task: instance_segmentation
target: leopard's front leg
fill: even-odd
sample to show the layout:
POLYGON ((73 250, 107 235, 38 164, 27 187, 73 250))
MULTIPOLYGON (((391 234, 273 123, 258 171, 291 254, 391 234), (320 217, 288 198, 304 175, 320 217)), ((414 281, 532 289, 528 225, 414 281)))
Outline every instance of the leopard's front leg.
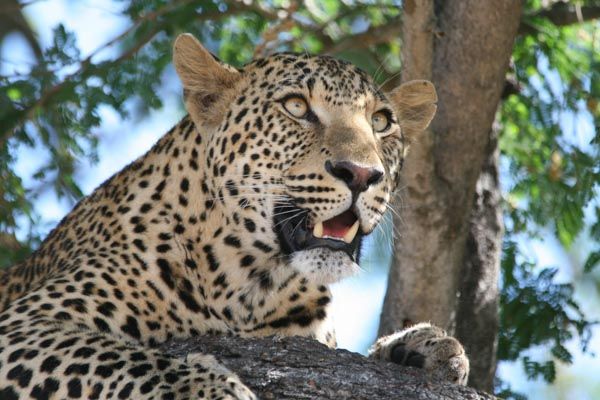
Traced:
POLYGON ((161 399, 184 400, 192 399, 219 400, 256 400, 256 396, 241 382, 237 376, 222 365, 212 356, 195 353, 183 358, 170 357, 156 349, 123 340, 122 338, 89 330, 84 327, 40 319, 26 321, 15 318, 12 322, 0 323, 0 399, 82 398, 95 399, 161 399))
POLYGON ((397 332, 391 335, 380 338, 370 349, 369 356, 373 358, 390 361, 402 365, 423 368, 433 377, 463 385, 466 385, 469 372, 469 362, 463 347, 457 339, 447 335, 445 331, 428 323, 420 323, 409 328, 397 332))

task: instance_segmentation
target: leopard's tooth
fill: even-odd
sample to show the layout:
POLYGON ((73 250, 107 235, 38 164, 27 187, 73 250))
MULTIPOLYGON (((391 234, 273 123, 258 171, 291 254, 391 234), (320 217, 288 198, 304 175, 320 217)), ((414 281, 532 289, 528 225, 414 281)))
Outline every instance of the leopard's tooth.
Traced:
POLYGON ((351 243, 355 237, 358 231, 359 225, 359 221, 357 220, 344 236, 343 238, 344 242, 349 243, 351 243))
POLYGON ((316 238, 322 238, 323 236, 323 223, 321 222, 317 222, 319 223, 316 223, 313 229, 313 236, 316 238))

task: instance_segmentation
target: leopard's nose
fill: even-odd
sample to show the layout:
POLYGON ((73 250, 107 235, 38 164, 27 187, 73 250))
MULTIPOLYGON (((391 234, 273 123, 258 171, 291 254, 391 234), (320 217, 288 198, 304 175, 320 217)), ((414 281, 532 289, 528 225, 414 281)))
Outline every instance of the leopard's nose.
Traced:
POLYGON ((328 159, 325 163, 325 168, 330 174, 344 182, 352 192, 360 193, 368 189, 369 187, 378 183, 382 180, 384 174, 381 169, 372 167, 364 167, 349 161, 344 161, 332 162, 328 159))

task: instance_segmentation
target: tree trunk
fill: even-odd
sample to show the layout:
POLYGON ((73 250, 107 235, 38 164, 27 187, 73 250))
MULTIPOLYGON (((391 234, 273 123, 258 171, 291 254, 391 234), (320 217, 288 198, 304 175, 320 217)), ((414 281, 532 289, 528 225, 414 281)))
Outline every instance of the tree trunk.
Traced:
POLYGON ((496 367, 497 334, 499 323, 498 309, 499 303, 499 291, 498 284, 503 226, 502 219, 501 196, 498 177, 498 160, 499 154, 497 136, 497 129, 491 129, 491 138, 486 150, 486 159, 477 183, 467 239, 465 260, 460 291, 455 335, 462 343, 471 359, 471 371, 468 385, 483 390, 492 391, 496 367))
POLYGON ((163 348, 167 353, 180 357, 196 352, 215 355, 229 369, 237 374, 245 384, 262 399, 302 399, 337 400, 341 399, 366 400, 411 400, 496 399, 492 396, 466 387, 444 382, 432 381, 422 370, 404 367, 395 364, 368 359, 356 353, 352 353, 345 350, 333 350, 314 340, 300 337, 244 339, 220 335, 218 336, 200 336, 181 342, 167 343, 163 348))
MULTIPOLYGON (((497 285, 498 255, 494 252, 478 251, 488 245, 479 240, 492 240, 494 250, 500 247, 501 234, 498 229, 490 234, 477 234, 482 230, 489 229, 488 225, 470 226, 479 219, 471 217, 478 179, 481 174, 490 140, 489 134, 504 85, 506 70, 521 16, 521 0, 501 0, 493 2, 474 0, 435 1, 431 0, 409 0, 404 2, 403 57, 403 80, 423 78, 432 80, 438 91, 438 112, 429 130, 412 146, 405 164, 403 188, 396 203, 400 216, 396 221, 397 236, 380 326, 380 334, 387 334, 418 321, 430 321, 452 332, 459 326, 460 334, 476 325, 495 327, 497 323, 497 285), (459 311, 459 298, 465 287, 469 289, 459 311), (493 312, 479 312, 483 307, 494 307, 493 312), (483 294, 480 288, 494 288, 483 294), (477 233, 468 242, 470 232, 477 233), (471 278, 463 283, 466 273, 471 278), (461 320, 457 323, 457 313, 461 320)), ((482 368, 486 375, 495 370, 495 361, 492 356, 496 332, 475 344, 464 338, 473 364, 473 377, 479 375, 475 368, 482 368)), ((477 378, 470 381, 489 390, 491 383, 477 378)))

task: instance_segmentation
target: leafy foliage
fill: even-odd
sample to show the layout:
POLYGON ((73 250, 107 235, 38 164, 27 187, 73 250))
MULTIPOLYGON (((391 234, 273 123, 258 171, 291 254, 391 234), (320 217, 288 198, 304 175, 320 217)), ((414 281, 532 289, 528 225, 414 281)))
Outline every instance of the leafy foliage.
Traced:
MULTIPOLYGON (((0 77, 0 267, 12 264, 25 257, 41 241, 37 229, 41 222, 33 205, 41 187, 53 187, 57 194, 74 200, 83 195, 73 176, 81 159, 95 160, 97 140, 93 130, 100 125, 100 109, 107 106, 127 118, 134 108, 140 114, 162 106, 159 90, 162 76, 170 61, 172 39, 178 32, 192 32, 225 61, 239 66, 254 56, 281 50, 333 53, 354 62, 374 75, 380 84, 396 77, 401 65, 399 40, 402 0, 294 2, 279 0, 255 2, 188 0, 119 0, 123 15, 130 20, 129 28, 92 54, 82 59, 75 35, 62 25, 55 27, 52 45, 45 49, 37 65, 23 73, 0 77), (47 150, 46 162, 35 172, 38 187, 26 187, 14 167, 17 146, 39 146, 47 150), (27 220, 31 228, 23 240, 16 240, 17 222, 27 220)), ((534 262, 525 258, 515 243, 518 236, 537 237, 542 228, 551 227, 562 244, 568 248, 586 231, 594 245, 583 267, 588 274, 600 263, 600 205, 598 201, 600 174, 600 52, 598 48, 598 22, 562 23, 550 11, 568 11, 572 4, 555 4, 547 9, 544 0, 528 0, 525 7, 521 32, 515 44, 510 78, 519 85, 502 104, 497 115, 502 128, 500 144, 504 163, 507 167, 505 195, 506 238, 502 266, 501 331, 498 356, 500 360, 521 360, 528 377, 554 380, 555 372, 554 360, 533 360, 522 352, 537 345, 550 345, 553 358, 568 363, 572 358, 564 343, 577 335, 584 349, 589 338, 591 325, 574 301, 571 283, 556 283, 556 269, 538 270, 534 262), (589 135, 560 123, 566 119, 575 121, 586 120, 594 127, 589 135)), ((600 7, 598 1, 581 1, 579 7, 600 7)), ((509 387, 499 382, 498 392, 509 396, 509 387)))
MULTIPOLYGON (((581 344, 584 351, 591 336, 593 323, 586 320, 579 306, 573 299, 573 288, 571 284, 555 282, 556 269, 546 268, 535 274, 535 264, 527 260, 519 253, 517 244, 507 239, 503 252, 502 269, 501 317, 502 325, 499 334, 498 358, 502 360, 518 360, 522 355, 523 349, 528 349, 541 344, 550 344, 552 354, 556 359, 566 363, 572 363, 572 355, 563 345, 577 333, 581 339, 581 344)), ((521 360, 527 376, 532 379, 540 377, 551 383, 555 377, 555 368, 553 360, 538 362, 525 355, 521 360)))
MULTIPOLYGON (((505 245, 502 262, 501 324, 498 356, 500 360, 515 360, 520 358, 527 376, 533 379, 540 377, 551 383, 555 377, 554 360, 536 360, 522 355, 523 350, 539 345, 549 345, 554 359, 570 364, 573 355, 563 346, 576 333, 584 350, 591 334, 591 325, 573 299, 573 287, 571 283, 555 284, 556 269, 538 270, 534 263, 523 256, 515 242, 518 236, 539 237, 542 229, 551 228, 563 246, 568 249, 589 230, 588 234, 597 249, 600 238, 600 217, 598 196, 600 192, 600 108, 597 101, 600 95, 600 54, 597 41, 598 22, 560 26, 538 15, 544 12, 542 2, 534 0, 528 2, 523 24, 528 27, 527 33, 518 37, 514 47, 512 73, 523 88, 503 102, 498 113, 502 127, 500 145, 510 176, 506 192, 506 224, 505 245), (596 128, 583 131, 574 123, 585 121, 596 128), (564 120, 574 121, 573 126, 565 125, 564 120), (595 208, 595 215, 584 212, 595 208)), ((584 271, 589 273, 600 260, 600 250, 593 249, 584 265, 584 271)))

